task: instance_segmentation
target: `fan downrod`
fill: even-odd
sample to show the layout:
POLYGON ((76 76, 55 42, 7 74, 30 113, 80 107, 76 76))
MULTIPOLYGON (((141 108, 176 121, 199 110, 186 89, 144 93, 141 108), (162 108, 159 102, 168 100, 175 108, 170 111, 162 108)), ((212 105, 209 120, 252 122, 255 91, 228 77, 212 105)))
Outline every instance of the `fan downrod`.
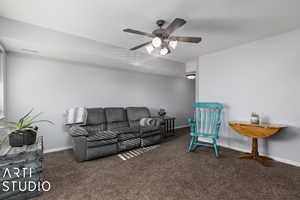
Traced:
POLYGON ((164 24, 165 24, 165 20, 160 19, 159 21, 158 19, 156 23, 161 29, 164 24))

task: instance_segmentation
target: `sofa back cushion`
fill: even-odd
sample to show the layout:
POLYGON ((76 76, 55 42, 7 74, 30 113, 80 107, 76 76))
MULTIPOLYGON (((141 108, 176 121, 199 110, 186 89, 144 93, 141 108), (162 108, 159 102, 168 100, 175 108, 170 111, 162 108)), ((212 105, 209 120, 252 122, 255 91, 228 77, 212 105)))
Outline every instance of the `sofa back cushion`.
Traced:
POLYGON ((147 118, 151 117, 151 115, 149 109, 146 107, 128 107, 127 110, 127 116, 130 126, 133 127, 139 126, 139 120, 143 118, 147 118))
POLYGON ((87 118, 86 125, 90 126, 91 125, 98 125, 106 123, 106 118, 104 113, 104 109, 102 108, 88 108, 87 111, 88 113, 87 118))
POLYGON ((110 129, 118 128, 123 127, 128 127, 129 125, 127 119, 126 111, 124 108, 116 107, 110 107, 108 108, 104 108, 105 113, 107 121, 107 128, 110 129))

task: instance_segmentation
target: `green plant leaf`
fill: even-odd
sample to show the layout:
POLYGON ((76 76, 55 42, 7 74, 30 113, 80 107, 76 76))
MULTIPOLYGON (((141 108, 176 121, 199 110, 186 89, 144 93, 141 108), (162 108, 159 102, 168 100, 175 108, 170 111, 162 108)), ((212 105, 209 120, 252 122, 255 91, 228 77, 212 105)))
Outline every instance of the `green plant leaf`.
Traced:
POLYGON ((41 112, 37 114, 36 115, 29 119, 29 121, 33 121, 43 113, 41 112))
POLYGON ((46 122, 52 124, 53 125, 55 124, 51 121, 47 120, 37 120, 30 123, 32 124, 41 123, 42 122, 46 122))
POLYGON ((33 111, 33 109, 32 109, 20 119, 19 122, 21 125, 22 126, 24 121, 33 111))
POLYGON ((7 129, 11 132, 10 133, 14 132, 15 131, 24 131, 28 130, 32 131, 37 132, 33 127, 33 124, 40 123, 44 123, 44 122, 52 124, 55 124, 51 121, 47 120, 34 120, 37 118, 43 113, 41 112, 37 114, 32 117, 30 116, 33 111, 33 109, 32 109, 27 113, 23 116, 23 117, 18 120, 20 121, 14 122, 4 122, 8 125, 2 126, 0 126, 0 128, 7 129))
POLYGON ((16 122, 4 122, 11 125, 18 125, 18 123, 16 122))
POLYGON ((16 129, 16 127, 14 126, 0 126, 0 128, 5 129, 16 129))

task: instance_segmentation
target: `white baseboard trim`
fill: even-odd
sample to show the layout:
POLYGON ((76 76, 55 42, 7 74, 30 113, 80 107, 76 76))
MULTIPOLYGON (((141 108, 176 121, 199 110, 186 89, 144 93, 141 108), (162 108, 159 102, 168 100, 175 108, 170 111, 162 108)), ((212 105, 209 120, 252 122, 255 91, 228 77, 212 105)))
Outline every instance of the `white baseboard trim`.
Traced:
POLYGON ((188 128, 190 126, 188 125, 183 125, 179 126, 176 126, 175 129, 188 128))
POLYGON ((66 146, 68 147, 63 147, 57 148, 46 150, 44 152, 45 154, 55 152, 66 150, 70 149, 73 147, 71 146, 66 146))
MULTIPOLYGON (((300 167, 300 162, 294 161, 287 159, 274 156, 261 153, 261 155, 270 157, 271 158, 276 161, 288 164, 295 166, 300 167)), ((249 152, 249 150, 237 147, 233 147, 225 144, 218 144, 219 146, 230 149, 237 151, 244 152, 249 152)), ((57 148, 46 150, 44 152, 45 154, 55 152, 71 149, 72 149, 72 146, 68 146, 66 147, 57 148)), ((190 127, 187 125, 182 125, 184 126, 178 126, 174 128, 177 129, 178 129, 190 127)))
MULTIPOLYGON (((284 163, 295 166, 300 167, 300 162, 290 160, 283 158, 281 158, 274 156, 262 153, 259 154, 265 156, 266 156, 276 161, 284 163)), ((225 144, 218 144, 219 146, 230 149, 242 152, 249 152, 249 150, 237 147, 233 147, 225 144)))

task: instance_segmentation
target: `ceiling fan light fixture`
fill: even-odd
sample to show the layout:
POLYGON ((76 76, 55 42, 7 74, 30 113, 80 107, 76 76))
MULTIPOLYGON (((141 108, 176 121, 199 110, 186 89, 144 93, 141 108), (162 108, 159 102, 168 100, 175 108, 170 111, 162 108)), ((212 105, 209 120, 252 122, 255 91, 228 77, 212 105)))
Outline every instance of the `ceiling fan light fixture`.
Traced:
POLYGON ((169 46, 174 49, 175 49, 177 45, 177 41, 176 40, 173 40, 169 41, 169 46))
POLYGON ((155 48, 156 48, 160 47, 162 43, 162 41, 159 37, 155 37, 154 39, 153 37, 152 44, 155 48))
POLYGON ((160 54, 163 55, 163 56, 168 54, 169 52, 168 48, 164 47, 160 50, 160 54))
POLYGON ((150 55, 154 49, 153 45, 151 44, 149 45, 147 45, 146 48, 147 51, 150 55))
POLYGON ((163 20, 158 20, 157 22, 158 28, 154 30, 150 33, 129 28, 123 29, 123 31, 128 33, 141 35, 152 39, 146 42, 129 49, 129 50, 134 51, 143 47, 145 47, 149 54, 162 55, 166 55, 170 53, 174 50, 176 49, 178 42, 195 43, 200 43, 202 39, 201 37, 194 37, 178 36, 174 36, 173 34, 176 30, 180 28, 185 24, 186 24, 186 20, 179 18, 175 18, 173 21, 163 28, 165 21, 163 20))

